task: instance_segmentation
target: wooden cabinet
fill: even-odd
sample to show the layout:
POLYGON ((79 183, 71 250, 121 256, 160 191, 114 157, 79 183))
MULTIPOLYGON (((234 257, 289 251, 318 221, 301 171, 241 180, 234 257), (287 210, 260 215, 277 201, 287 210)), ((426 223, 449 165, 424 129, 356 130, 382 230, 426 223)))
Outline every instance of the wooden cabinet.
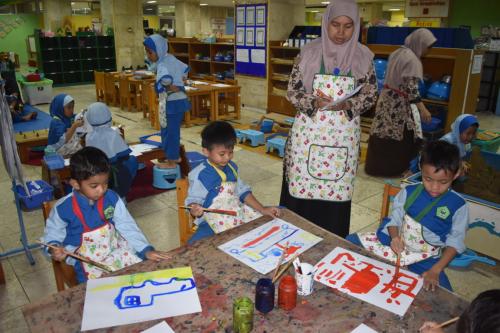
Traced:
POLYGON ((209 77, 218 78, 215 76, 219 73, 225 73, 232 70, 234 76, 234 42, 220 41, 216 43, 202 43, 192 38, 169 38, 169 52, 191 67, 189 77, 195 79, 201 79, 209 77), (215 56, 219 53, 221 53, 225 56, 229 53, 233 55, 232 60, 231 61, 215 60, 215 56))
POLYGON ((268 88, 267 111, 269 113, 278 113, 293 116, 295 115, 296 111, 292 104, 286 100, 286 95, 289 78, 294 62, 294 60, 300 51, 300 48, 290 47, 283 47, 281 41, 269 41, 269 48, 268 75, 268 88))

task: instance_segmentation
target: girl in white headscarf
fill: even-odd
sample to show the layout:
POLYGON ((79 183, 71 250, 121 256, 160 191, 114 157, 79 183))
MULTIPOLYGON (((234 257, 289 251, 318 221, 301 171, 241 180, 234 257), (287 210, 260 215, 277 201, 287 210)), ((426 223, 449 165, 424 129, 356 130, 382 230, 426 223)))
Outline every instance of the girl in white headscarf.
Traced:
POLYGON ((112 128, 112 116, 110 110, 104 103, 96 102, 89 106, 86 113, 86 120, 92 127, 92 131, 86 135, 86 146, 91 146, 102 150, 106 155, 110 161, 112 168, 110 179, 110 187, 122 197, 125 197, 129 190, 136 175, 138 164, 137 160, 134 156, 130 155, 131 150, 118 131, 112 128))

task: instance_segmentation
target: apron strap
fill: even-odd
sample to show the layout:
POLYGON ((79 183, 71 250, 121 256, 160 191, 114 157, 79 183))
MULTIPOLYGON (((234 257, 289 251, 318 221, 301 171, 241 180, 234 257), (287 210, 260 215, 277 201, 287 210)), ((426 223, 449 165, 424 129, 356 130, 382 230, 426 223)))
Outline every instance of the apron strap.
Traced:
MULTIPOLYGON (((76 198, 76 194, 73 194, 72 201, 72 205, 73 211, 78 218, 82 224, 85 232, 89 232, 91 230, 86 223, 85 218, 84 218, 80 207, 76 198)), ((106 223, 108 223, 109 222, 105 219, 103 207, 104 196, 97 201, 97 206, 99 214, 102 220, 106 223)))
MULTIPOLYGON (((444 193, 438 197, 432 202, 422 209, 418 215, 414 218, 414 220, 420 223, 424 216, 428 214, 431 209, 443 198, 446 193, 444 193)), ((414 203, 423 190, 424 189, 423 184, 420 184, 407 199, 404 206, 404 210, 407 211, 410 206, 414 203)))
MULTIPOLYGON (((221 178, 222 183, 227 182, 227 175, 219 168, 209 161, 207 159, 208 164, 212 166, 221 178)), ((232 171, 236 178, 238 178, 238 174, 234 167, 229 163, 228 164, 228 165, 232 171)))
POLYGON ((321 61, 320 70, 319 74, 325 74, 325 68, 323 58, 323 57, 322 55, 321 61))

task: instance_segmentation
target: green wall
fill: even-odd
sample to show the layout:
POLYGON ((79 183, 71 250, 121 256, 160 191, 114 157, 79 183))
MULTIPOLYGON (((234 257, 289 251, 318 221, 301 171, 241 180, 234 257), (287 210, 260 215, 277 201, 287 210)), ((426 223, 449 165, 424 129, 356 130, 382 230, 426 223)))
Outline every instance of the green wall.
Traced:
POLYGON ((451 0, 448 24, 449 27, 457 27, 461 25, 467 25, 471 26, 471 31, 472 37, 476 37, 480 35, 480 27, 487 25, 500 26, 500 1, 496 0, 476 0, 472 1, 468 0, 451 0))
POLYGON ((41 20, 39 16, 35 14, 21 14, 17 15, 11 14, 6 15, 0 15, 0 30, 7 34, 3 38, 0 35, 0 51, 12 51, 18 54, 21 64, 26 64, 28 60, 28 53, 26 40, 28 35, 33 35, 35 29, 40 27, 40 22, 41 20), (5 29, 8 27, 12 30, 7 33, 5 29), (22 20, 17 20, 19 18, 22 20), (12 24, 13 22, 17 23, 12 24))

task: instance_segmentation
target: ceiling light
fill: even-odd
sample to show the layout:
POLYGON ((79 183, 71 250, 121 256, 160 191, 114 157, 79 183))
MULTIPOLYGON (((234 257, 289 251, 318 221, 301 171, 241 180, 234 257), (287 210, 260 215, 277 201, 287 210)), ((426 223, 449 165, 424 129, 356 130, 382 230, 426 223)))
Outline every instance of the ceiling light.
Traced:
POLYGON ((208 4, 206 3, 200 3, 200 6, 208 6, 208 4))
POLYGON ((147 11, 152 11, 154 9, 152 8, 146 8, 147 11))
POLYGON ((390 8, 387 10, 392 11, 399 11, 402 9, 398 8, 390 8))
POLYGON ((319 10, 312 10, 309 12, 314 13, 319 13, 319 10))
POLYGON ((331 3, 328 1, 322 1, 321 4, 324 4, 327 5, 331 3))
POLYGON ((71 5, 75 5, 75 2, 71 2, 71 5))
POLYGON ((154 0, 153 0, 149 1, 146 2, 149 4, 154 4, 158 2, 154 0))

